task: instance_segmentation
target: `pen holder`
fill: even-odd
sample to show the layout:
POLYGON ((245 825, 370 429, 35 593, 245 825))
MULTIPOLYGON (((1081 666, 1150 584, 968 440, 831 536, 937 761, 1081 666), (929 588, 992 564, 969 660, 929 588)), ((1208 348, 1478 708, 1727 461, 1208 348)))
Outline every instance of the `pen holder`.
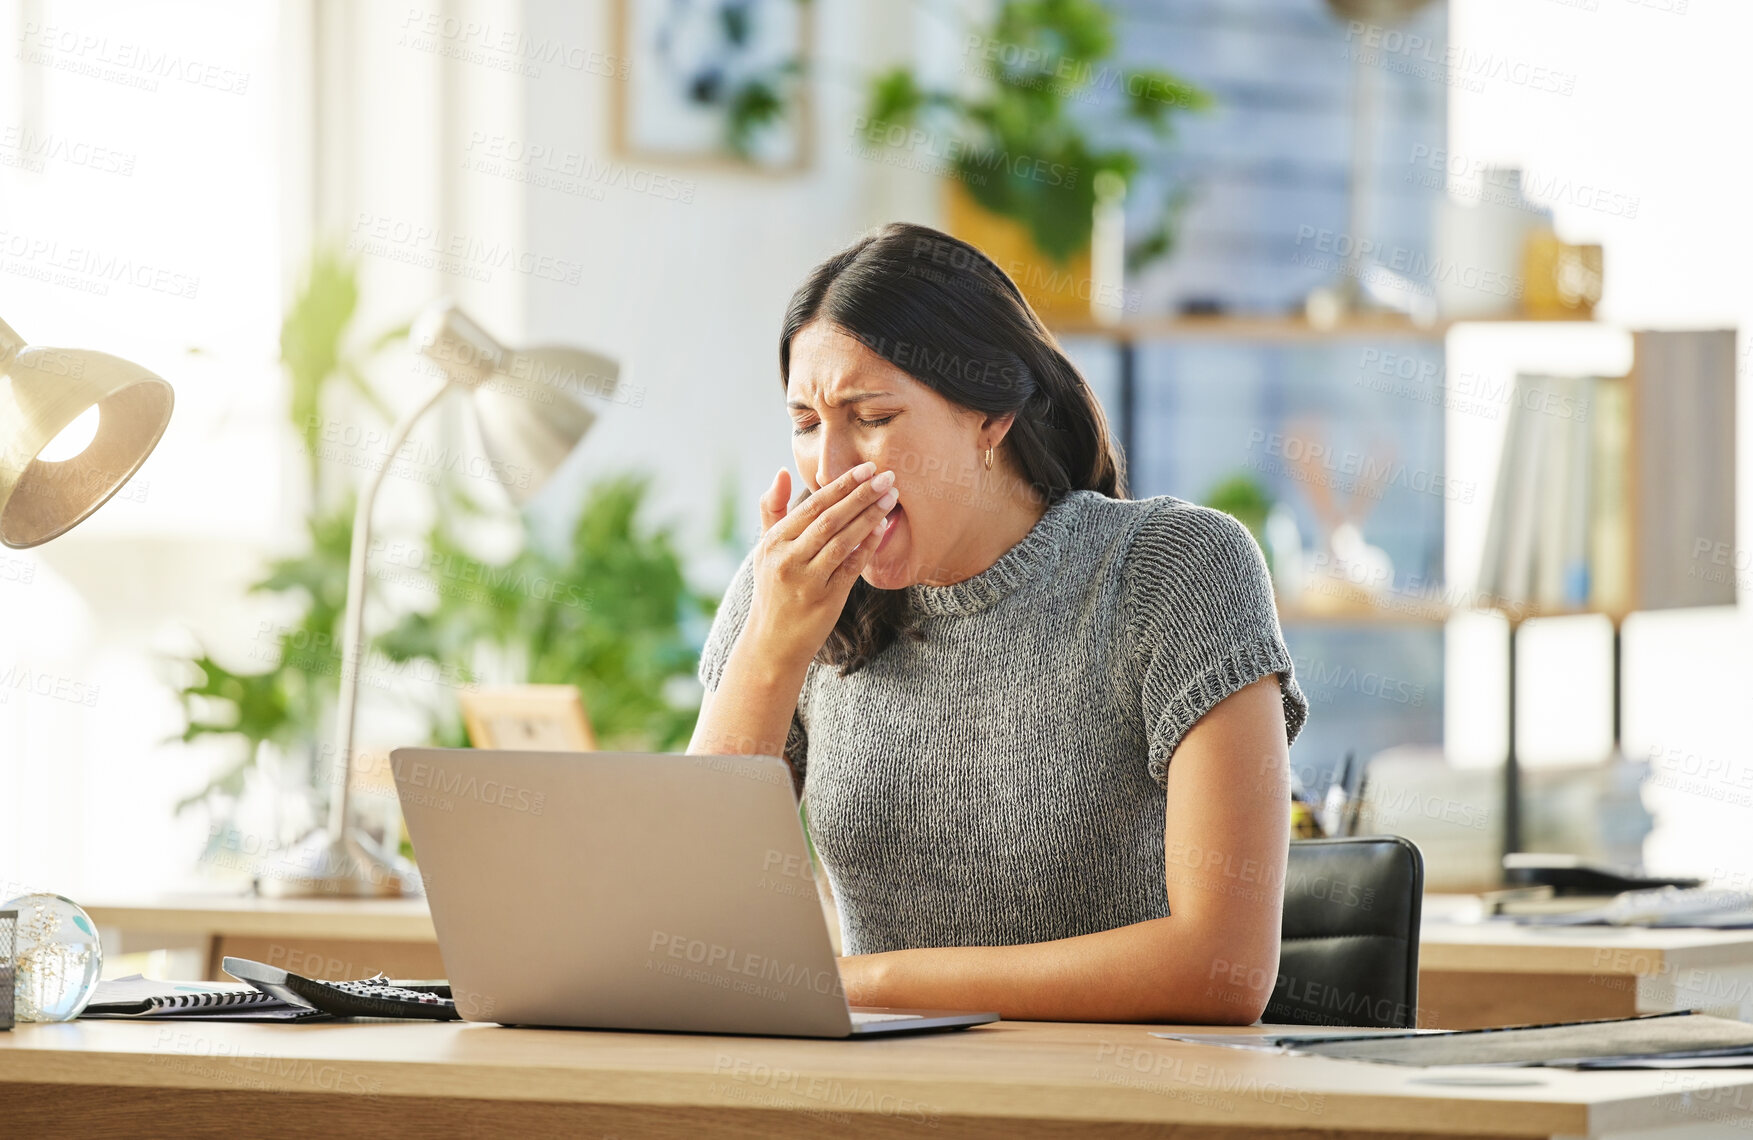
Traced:
POLYGON ((17 912, 13 910, 0 911, 0 1030, 10 1030, 14 1024, 14 1003, 16 971, 15 965, 17 912))
POLYGON ((1361 820, 1364 802, 1361 796, 1351 798, 1345 801, 1340 810, 1339 836, 1354 836, 1360 833, 1359 825, 1361 820))

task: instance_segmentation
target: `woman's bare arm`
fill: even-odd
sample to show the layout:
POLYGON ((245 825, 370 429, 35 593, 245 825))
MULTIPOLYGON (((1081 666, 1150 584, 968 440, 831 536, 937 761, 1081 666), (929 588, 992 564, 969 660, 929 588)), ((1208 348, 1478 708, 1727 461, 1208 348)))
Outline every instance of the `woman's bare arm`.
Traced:
POLYGON ((1063 940, 1001 947, 921 948, 839 959, 848 1000, 857 1005, 997 1011, 1008 1019, 1246 1025, 1260 1018, 1276 980, 1289 833, 1288 747, 1278 678, 1274 675, 1256 682, 1219 703, 1186 734, 1169 765, 1164 876, 1172 916, 1063 940))
POLYGON ((807 669, 807 660, 801 667, 781 663, 777 667, 741 638, 729 655, 718 689, 704 693, 699 719, 687 750, 688 754, 784 756, 784 747, 807 669))

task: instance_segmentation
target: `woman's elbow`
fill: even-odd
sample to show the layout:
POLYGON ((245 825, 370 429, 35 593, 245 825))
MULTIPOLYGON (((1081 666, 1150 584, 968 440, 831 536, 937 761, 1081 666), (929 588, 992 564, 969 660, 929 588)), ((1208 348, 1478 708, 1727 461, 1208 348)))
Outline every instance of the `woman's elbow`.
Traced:
POLYGON ((1188 1024, 1243 1026, 1258 1022, 1264 1015, 1276 985, 1279 947, 1275 938, 1271 946, 1255 952, 1242 954, 1222 950, 1211 953, 1196 985, 1178 995, 1163 995, 1177 1012, 1177 1019, 1188 1024))
POLYGON ((1256 1023, 1264 1014, 1270 995, 1245 989, 1211 987, 1197 993, 1155 994, 1140 1002, 1124 1020, 1150 1024, 1214 1026, 1246 1026, 1256 1023))
POLYGON ((1205 1024, 1233 1026, 1248 1026, 1260 1021, 1264 1015, 1270 999, 1270 989, 1264 990, 1249 988, 1227 988, 1219 994, 1211 1009, 1211 1015, 1205 1024))

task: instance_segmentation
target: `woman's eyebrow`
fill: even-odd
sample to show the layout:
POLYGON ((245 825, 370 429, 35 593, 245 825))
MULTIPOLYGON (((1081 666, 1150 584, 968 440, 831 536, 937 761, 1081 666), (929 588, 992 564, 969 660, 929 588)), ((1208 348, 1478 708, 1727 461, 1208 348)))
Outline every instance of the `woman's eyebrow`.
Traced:
MULTIPOLYGON (((824 402, 829 406, 852 404, 871 399, 893 396, 892 392, 854 392, 843 395, 836 399, 825 399, 824 402)), ((795 410, 810 410, 811 406, 806 402, 794 399, 787 402, 787 408, 795 410)))

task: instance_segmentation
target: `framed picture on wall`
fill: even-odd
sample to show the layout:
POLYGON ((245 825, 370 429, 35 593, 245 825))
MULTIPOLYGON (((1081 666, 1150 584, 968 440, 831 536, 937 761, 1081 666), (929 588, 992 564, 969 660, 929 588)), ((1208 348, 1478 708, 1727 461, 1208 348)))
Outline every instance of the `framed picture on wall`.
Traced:
POLYGON ((490 687, 461 692, 459 699, 471 746, 481 748, 545 751, 595 751, 597 744, 578 689, 570 685, 519 685, 490 687))
POLYGON ((812 0, 613 0, 618 58, 626 64, 625 77, 614 83, 613 140, 618 153, 631 158, 673 163, 728 166, 775 173, 794 172, 808 165, 811 112, 806 81, 812 26, 812 0))

